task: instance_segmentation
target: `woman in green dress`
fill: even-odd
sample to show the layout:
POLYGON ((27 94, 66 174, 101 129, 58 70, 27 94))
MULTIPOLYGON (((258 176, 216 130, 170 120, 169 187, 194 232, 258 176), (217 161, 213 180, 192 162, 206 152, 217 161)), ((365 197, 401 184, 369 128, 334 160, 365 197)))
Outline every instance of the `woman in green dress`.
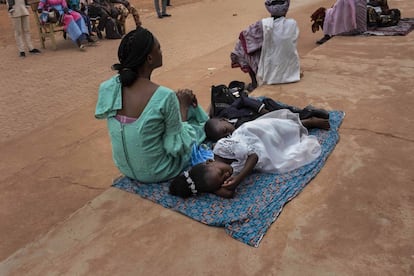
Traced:
POLYGON ((159 42, 150 31, 141 27, 128 33, 122 40, 118 50, 119 64, 114 64, 113 69, 118 71, 118 74, 105 81, 100 85, 98 99, 94 116, 99 119, 107 119, 107 123, 111 140, 113 159, 115 164, 122 173, 129 177, 145 183, 161 182, 172 178, 178 175, 190 165, 190 156, 193 145, 199 145, 205 138, 203 127, 209 116, 197 103, 197 99, 191 90, 186 89, 175 92, 167 87, 161 86, 151 81, 151 75, 153 70, 162 66, 162 54, 159 42))

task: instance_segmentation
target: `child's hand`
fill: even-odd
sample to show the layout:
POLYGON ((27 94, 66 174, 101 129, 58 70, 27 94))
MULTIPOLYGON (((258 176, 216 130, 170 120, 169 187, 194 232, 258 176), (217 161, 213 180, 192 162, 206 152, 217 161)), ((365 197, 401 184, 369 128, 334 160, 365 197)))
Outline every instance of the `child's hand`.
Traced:
POLYGON ((224 188, 229 190, 234 191, 238 185, 239 185, 240 181, 237 177, 233 176, 231 176, 225 180, 222 186, 224 188))

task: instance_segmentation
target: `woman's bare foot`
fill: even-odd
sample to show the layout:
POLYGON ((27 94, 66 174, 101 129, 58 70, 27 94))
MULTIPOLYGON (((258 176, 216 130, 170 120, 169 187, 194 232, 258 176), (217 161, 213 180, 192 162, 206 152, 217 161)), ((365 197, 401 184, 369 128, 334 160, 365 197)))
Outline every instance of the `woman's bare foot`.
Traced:
POLYGON ((304 119, 302 121, 303 126, 304 126, 309 129, 312 128, 317 128, 327 130, 331 129, 330 128, 330 126, 329 119, 325 119, 314 117, 310 117, 312 118, 304 119))

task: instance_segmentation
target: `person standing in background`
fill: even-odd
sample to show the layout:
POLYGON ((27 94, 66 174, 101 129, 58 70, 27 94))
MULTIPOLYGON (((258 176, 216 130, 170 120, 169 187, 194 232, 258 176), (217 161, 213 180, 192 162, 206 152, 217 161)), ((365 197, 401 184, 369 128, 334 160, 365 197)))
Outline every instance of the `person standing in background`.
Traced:
POLYGON ((42 53, 38 49, 34 48, 31 38, 30 29, 29 13, 28 9, 29 5, 25 0, 8 0, 7 3, 9 16, 12 18, 14 28, 14 32, 18 50, 19 50, 19 57, 26 57, 25 50, 26 46, 27 46, 31 54, 37 54, 42 53))
POLYGON ((167 14, 166 9, 167 5, 169 4, 168 0, 161 0, 161 8, 160 10, 160 5, 159 0, 154 0, 154 4, 156 12, 158 16, 158 18, 162 19, 164 17, 170 17, 171 15, 172 14, 167 14))

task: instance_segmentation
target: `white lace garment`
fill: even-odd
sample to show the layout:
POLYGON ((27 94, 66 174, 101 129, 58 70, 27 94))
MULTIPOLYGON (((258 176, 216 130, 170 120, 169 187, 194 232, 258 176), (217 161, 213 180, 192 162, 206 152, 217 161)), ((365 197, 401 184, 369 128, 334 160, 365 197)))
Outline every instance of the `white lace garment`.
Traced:
POLYGON ((307 130, 301 123, 298 114, 293 113, 286 109, 270 112, 262 116, 255 120, 245 123, 235 130, 230 137, 220 139, 215 145, 213 150, 215 154, 224 158, 233 159, 238 160, 231 164, 235 174, 239 173, 244 166, 247 158, 253 152, 258 155, 258 162, 255 168, 259 171, 271 173, 276 172, 286 172, 298 168, 315 160, 321 154, 321 147, 315 136, 309 135, 307 130))

